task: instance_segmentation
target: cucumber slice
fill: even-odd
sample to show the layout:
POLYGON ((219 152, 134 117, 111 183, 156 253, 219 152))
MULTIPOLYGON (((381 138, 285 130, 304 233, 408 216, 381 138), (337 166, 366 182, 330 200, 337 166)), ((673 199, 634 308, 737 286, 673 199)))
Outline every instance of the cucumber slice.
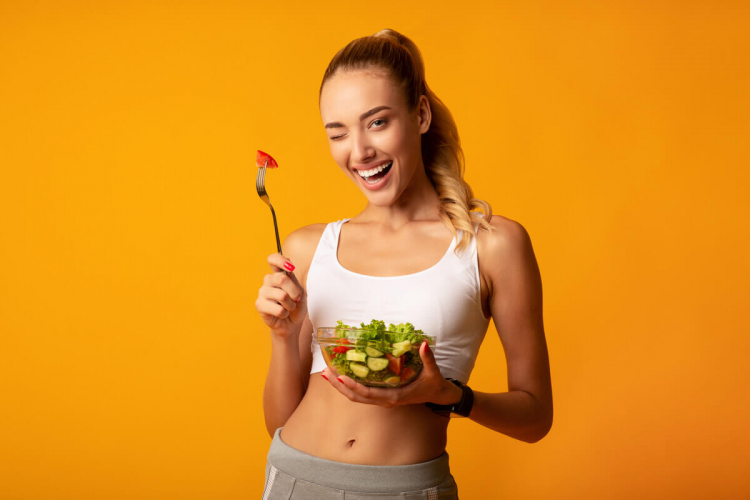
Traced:
POLYGON ((367 359, 367 366, 373 371, 379 371, 385 369, 389 364, 388 359, 384 358, 371 357, 367 359))
POLYGON ((366 360, 366 356, 365 352, 358 351, 352 350, 348 350, 346 353, 346 358, 348 361, 352 361, 365 362, 366 360))
POLYGON ((367 356, 373 357, 377 358, 383 356, 384 353, 372 347, 367 347, 365 348, 365 352, 367 356))
MULTIPOLYGON (((363 378, 367 377, 368 373, 370 371, 368 367, 360 363, 356 362, 350 362, 349 367, 352 371, 354 375, 358 377, 363 378)), ((347 351, 350 352, 352 351, 347 351)))

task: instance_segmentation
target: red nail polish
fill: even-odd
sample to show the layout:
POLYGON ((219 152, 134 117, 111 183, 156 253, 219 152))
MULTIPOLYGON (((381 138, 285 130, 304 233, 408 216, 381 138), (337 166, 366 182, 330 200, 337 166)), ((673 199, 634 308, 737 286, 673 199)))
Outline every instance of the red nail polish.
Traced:
POLYGON ((289 262, 285 262, 284 265, 284 266, 287 270, 292 271, 295 269, 295 266, 293 265, 289 262))
POLYGON ((321 373, 321 375, 324 379, 328 380, 328 379, 325 375, 321 373))
POLYGON ((337 377, 337 380, 341 383, 343 383, 343 380, 339 377, 337 377))

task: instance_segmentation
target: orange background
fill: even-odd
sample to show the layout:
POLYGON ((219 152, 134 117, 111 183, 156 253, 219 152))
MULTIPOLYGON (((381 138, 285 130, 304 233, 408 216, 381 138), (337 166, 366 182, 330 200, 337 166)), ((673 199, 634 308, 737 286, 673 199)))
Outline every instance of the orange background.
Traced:
MULTIPOLYGON (((255 194, 254 150, 268 150, 281 165, 266 178, 283 237, 299 226, 354 216, 365 200, 332 161, 316 103, 319 83, 330 57, 351 39, 391 26, 415 40, 424 54, 428 83, 455 114, 467 156, 467 179, 496 212, 523 223, 532 237, 544 284, 545 323, 554 389, 555 419, 549 436, 531 446, 465 420, 451 424, 448 449, 461 498, 740 498, 750 494, 746 473, 750 464, 748 295, 749 291, 748 169, 750 8, 746 2, 408 2, 347 3, 267 2, 30 2, 4 0, 0 10, 0 499, 243 499, 260 497, 269 438, 263 424, 261 395, 271 344, 253 305, 275 243, 269 210, 255 194)), ((503 349, 491 325, 470 383, 479 391, 507 391, 503 349)))

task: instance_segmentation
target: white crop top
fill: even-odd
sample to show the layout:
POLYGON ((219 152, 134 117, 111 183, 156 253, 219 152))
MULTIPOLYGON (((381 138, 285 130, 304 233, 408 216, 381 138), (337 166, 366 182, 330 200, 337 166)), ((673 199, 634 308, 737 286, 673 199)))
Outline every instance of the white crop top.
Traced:
POLYGON ((345 324, 358 327, 361 322, 368 323, 373 319, 396 324, 410 322, 427 335, 436 336, 436 344, 433 351, 442 375, 467 383, 489 324, 482 311, 476 240, 472 238, 469 247, 457 257, 454 252, 460 230, 439 262, 426 270, 402 276, 380 277, 359 274, 346 269, 338 262, 337 251, 341 226, 350 219, 343 219, 326 226, 310 265, 306 285, 308 300, 308 312, 313 328, 312 353, 314 357, 310 374, 322 371, 326 365, 314 336, 318 327, 334 327, 339 319, 345 324))

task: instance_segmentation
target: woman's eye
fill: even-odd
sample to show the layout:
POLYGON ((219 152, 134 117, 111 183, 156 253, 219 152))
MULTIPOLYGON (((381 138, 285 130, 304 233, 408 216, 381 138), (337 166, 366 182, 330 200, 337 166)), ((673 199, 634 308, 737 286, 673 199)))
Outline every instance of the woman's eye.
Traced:
POLYGON ((333 140, 337 139, 344 136, 342 135, 339 135, 331 137, 332 141, 333 140))
POLYGON ((383 125, 387 122, 383 119, 377 119, 372 122, 373 126, 374 125, 378 122, 382 123, 383 125))

